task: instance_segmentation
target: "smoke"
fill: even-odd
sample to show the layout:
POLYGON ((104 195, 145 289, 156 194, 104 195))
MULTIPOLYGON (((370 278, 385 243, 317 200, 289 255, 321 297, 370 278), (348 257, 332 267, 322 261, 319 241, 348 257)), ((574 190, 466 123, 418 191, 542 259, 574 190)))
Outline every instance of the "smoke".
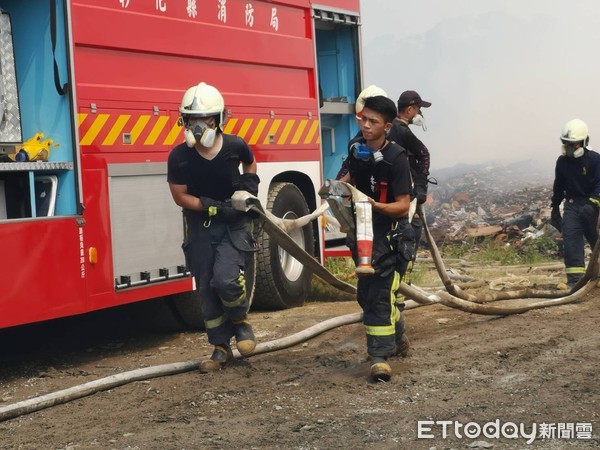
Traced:
POLYGON ((362 0, 364 85, 375 84, 384 88, 395 101, 405 89, 416 89, 424 99, 433 103, 432 107, 424 110, 428 131, 412 128, 428 147, 432 155, 432 170, 462 163, 478 164, 491 160, 512 161, 537 159, 551 170, 560 152, 559 133, 565 121, 578 117, 589 124, 592 147, 596 129, 600 149, 600 96, 595 95, 600 65, 600 56, 595 48, 600 41, 600 8, 594 0, 566 1, 481 0, 474 2, 467 0, 422 0, 418 2, 392 2, 385 0, 362 0))

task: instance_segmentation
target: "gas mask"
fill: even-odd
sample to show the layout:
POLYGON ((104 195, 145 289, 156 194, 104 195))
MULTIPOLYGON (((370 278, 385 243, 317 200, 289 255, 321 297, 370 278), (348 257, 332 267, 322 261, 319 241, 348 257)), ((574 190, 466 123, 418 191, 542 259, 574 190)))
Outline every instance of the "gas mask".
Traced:
POLYGON ((208 148, 213 146, 216 136, 216 130, 207 125, 203 120, 198 120, 192 124, 188 123, 184 131, 184 136, 188 147, 193 148, 198 141, 203 146, 208 148))
POLYGON ((428 130, 427 129, 427 128, 424 117, 423 116, 421 113, 419 113, 412 118, 411 123, 417 126, 421 126, 424 131, 428 130))
POLYGON ((355 142, 351 147, 353 157, 364 162, 369 162, 371 161, 376 164, 383 160, 383 153, 379 150, 375 151, 371 149, 364 144, 357 142, 355 142))
POLYGON ((563 142, 562 149, 562 155, 571 158, 578 158, 582 156, 583 156, 584 152, 584 147, 582 146, 578 147, 580 148, 575 148, 575 147, 577 143, 565 142, 563 142))

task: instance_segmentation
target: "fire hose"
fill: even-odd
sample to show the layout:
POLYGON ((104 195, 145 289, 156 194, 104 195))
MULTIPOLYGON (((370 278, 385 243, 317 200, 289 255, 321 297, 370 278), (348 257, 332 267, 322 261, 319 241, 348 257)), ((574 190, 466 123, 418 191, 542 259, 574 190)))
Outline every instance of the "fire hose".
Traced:
MULTIPOLYGON (((598 257, 600 250, 600 241, 595 245, 590 262, 583 278, 568 296, 512 306, 501 306, 481 304, 470 300, 470 295, 466 300, 464 294, 452 281, 445 269, 442 259, 423 219, 425 233, 437 271, 447 290, 429 294, 417 287, 401 283, 399 292, 411 300, 405 300, 405 309, 411 309, 423 305, 440 304, 471 313, 490 315, 505 315, 522 313, 530 310, 566 304, 579 300, 594 287, 599 271, 598 257)), ((172 363, 133 370, 110 376, 69 388, 0 407, 0 422, 11 419, 133 382, 164 376, 177 374, 198 369, 200 362, 209 356, 205 356, 197 360, 172 363)), ((269 234, 281 248, 311 269, 315 275, 343 292, 356 293, 355 287, 338 279, 322 265, 296 244, 287 233, 292 229, 302 227, 323 213, 331 205, 326 202, 313 213, 295 220, 289 220, 278 218, 263 208, 257 198, 243 192, 236 192, 231 200, 234 208, 246 211, 251 209, 258 213, 263 222, 263 230, 269 234)), ((251 355, 256 355, 280 350, 296 345, 334 328, 362 321, 362 313, 353 313, 332 318, 289 336, 258 344, 251 355)), ((353 223, 347 216, 343 217, 341 203, 332 198, 331 207, 340 222, 351 232, 353 223)), ((506 293, 484 301, 494 301, 502 299, 527 300, 519 297, 510 297, 517 294, 506 293)), ((354 200, 364 201, 360 193, 348 185, 348 191, 354 200)), ((543 292, 527 291, 531 296, 537 295, 544 296, 543 292)), ((242 357, 238 351, 234 350, 234 358, 242 357)))

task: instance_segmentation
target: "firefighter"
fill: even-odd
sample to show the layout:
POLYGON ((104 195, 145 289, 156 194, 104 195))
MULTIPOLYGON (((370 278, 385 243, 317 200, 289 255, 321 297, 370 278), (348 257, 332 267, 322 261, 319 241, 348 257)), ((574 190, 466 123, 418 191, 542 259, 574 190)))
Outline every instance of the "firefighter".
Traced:
MULTIPOLYGON (((381 88, 375 85, 370 85, 362 91, 360 93, 356 100, 355 105, 356 123, 360 128, 360 122, 365 99, 372 96, 379 96, 379 95, 387 97, 387 93, 381 88)), ((336 180, 340 180, 348 171, 348 161, 344 160, 341 167, 336 176, 336 180)), ((358 142, 362 137, 361 131, 359 130, 355 137, 349 141, 348 148, 349 148, 356 142, 358 142)))
POLYGON ((200 368, 202 372, 217 371, 232 359, 231 338, 235 337, 237 348, 244 357, 250 354, 256 346, 254 333, 247 317, 249 306, 246 289, 244 271, 255 245, 250 229, 250 221, 246 214, 232 209, 230 199, 235 190, 245 190, 256 196, 258 192, 259 179, 256 173, 256 164, 253 153, 245 141, 237 136, 223 133, 221 128, 224 117, 224 99, 216 88, 202 82, 185 91, 179 110, 184 131, 185 142, 175 147, 168 157, 168 182, 172 196, 176 204, 182 207, 187 231, 183 248, 191 271, 195 279, 209 342, 215 347, 210 359, 201 361, 200 368), (242 174, 238 171, 241 163, 242 174))
MULTIPOLYGON (((429 151, 422 141, 415 136, 408 126, 412 124, 425 127, 425 123, 422 113, 422 108, 428 108, 432 103, 424 101, 416 91, 408 90, 402 93, 397 101, 398 116, 394 121, 391 129, 387 137, 406 149, 409 160, 414 186, 414 195, 418 205, 426 202, 427 198, 428 181, 430 162, 430 155, 429 151)), ((412 220, 412 224, 415 231, 415 241, 417 247, 419 244, 422 232, 422 219, 416 214, 412 220)))
POLYGON ((584 236, 593 248, 598 238, 597 226, 600 201, 600 155, 587 147, 589 142, 589 132, 587 124, 579 119, 573 119, 565 124, 561 132, 560 138, 562 143, 562 155, 557 158, 551 203, 551 224, 562 232, 564 245, 564 260, 568 286, 571 290, 581 278, 585 272, 584 251, 584 236), (561 216, 559 207, 564 199, 563 216, 561 216))
MULTIPOLYGON (((372 264, 375 271, 373 276, 359 276, 357 290, 357 300, 364 312, 363 317, 367 341, 367 349, 371 360, 370 375, 373 380, 388 380, 393 375, 387 359, 397 353, 397 342, 402 336, 396 334, 398 323, 402 320, 401 305, 396 303, 396 295, 401 279, 414 252, 414 233, 408 221, 408 213, 411 191, 410 169, 405 150, 398 145, 387 140, 386 136, 396 115, 396 107, 393 101, 384 96, 373 96, 365 98, 360 123, 362 137, 351 146, 347 160, 349 172, 342 177, 342 181, 350 182, 369 197, 373 212, 373 245, 372 264)), ((356 243, 349 240, 348 245, 352 251, 354 260, 358 264, 356 243)))

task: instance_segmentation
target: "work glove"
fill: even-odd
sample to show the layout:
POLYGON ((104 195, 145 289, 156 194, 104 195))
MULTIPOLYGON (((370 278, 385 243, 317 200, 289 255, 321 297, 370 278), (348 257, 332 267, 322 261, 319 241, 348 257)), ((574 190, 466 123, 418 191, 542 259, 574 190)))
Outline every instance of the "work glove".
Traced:
POLYGON ((426 202, 427 200, 427 186, 415 185, 414 187, 414 191, 415 197, 417 200, 417 204, 422 204, 426 202))
POLYGON ((550 224, 554 227, 560 232, 562 232, 562 217, 558 206, 554 206, 552 209, 551 213, 550 224))
POLYGON ((415 197, 417 200, 417 204, 424 204, 427 200, 427 195, 428 181, 426 175, 416 175, 414 181, 414 189, 413 189, 415 197))
POLYGON ((240 178, 240 186, 241 190, 244 190, 255 196, 259 195, 258 194, 258 187, 260 180, 257 174, 253 173, 243 173, 240 178))
POLYGON ((209 218, 215 217, 215 216, 227 223, 232 223, 241 220, 245 216, 245 212, 234 209, 231 204, 231 200, 220 201, 207 197, 200 197, 203 206, 203 210, 207 212, 209 218))

